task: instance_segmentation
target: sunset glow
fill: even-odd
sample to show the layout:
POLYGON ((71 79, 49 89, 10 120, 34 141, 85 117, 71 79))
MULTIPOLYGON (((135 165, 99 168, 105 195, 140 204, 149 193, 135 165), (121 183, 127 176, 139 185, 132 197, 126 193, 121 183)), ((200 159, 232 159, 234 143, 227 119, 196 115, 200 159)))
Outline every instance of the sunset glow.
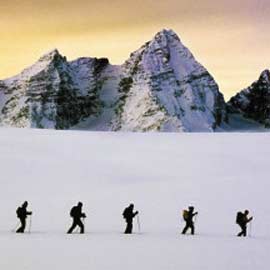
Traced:
POLYGON ((227 99, 234 93, 251 84, 259 76, 260 72, 269 67, 270 43, 269 26, 270 19, 268 15, 270 10, 270 0, 200 0, 171 0, 163 1, 143 0, 131 1, 117 0, 113 1, 61 0, 48 0, 44 1, 26 0, 5 1, 0 0, 0 31, 1 35, 0 52, 0 78, 4 79, 17 74, 23 69, 34 62, 47 51, 56 48, 70 60, 81 56, 108 57, 112 64, 120 64, 128 58, 130 53, 138 48, 153 37, 155 33, 164 28, 172 28, 180 37, 183 42, 193 53, 199 62, 203 64, 215 78, 227 99))

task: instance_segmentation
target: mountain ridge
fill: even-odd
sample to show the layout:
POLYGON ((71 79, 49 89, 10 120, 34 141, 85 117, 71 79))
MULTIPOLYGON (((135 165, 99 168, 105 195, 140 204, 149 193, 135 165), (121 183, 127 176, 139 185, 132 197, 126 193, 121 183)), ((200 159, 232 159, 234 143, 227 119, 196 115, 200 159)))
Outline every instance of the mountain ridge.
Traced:
MULTIPOLYGON (((213 132, 228 124, 229 117, 227 110, 231 113, 239 112, 231 105, 231 101, 226 104, 223 96, 215 80, 208 70, 197 61, 192 53, 182 42, 176 33, 172 30, 163 29, 137 50, 130 54, 129 58, 121 65, 112 65, 108 58, 83 57, 70 61, 56 49, 51 50, 40 57, 38 61, 16 76, 0 81, 0 126, 6 126, 62 129, 82 129, 102 131, 137 131, 142 132, 153 131, 176 132, 213 132)), ((266 69, 261 75, 270 80, 266 69)))

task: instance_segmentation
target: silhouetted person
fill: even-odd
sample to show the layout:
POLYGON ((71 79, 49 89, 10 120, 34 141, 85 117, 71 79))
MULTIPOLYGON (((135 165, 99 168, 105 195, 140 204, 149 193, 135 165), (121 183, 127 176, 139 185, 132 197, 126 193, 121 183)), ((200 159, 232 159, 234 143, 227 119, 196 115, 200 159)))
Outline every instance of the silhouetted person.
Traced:
POLYGON ((190 229, 191 229, 191 234, 194 235, 195 231, 195 229, 193 219, 194 216, 198 215, 198 212, 194 213, 194 207, 190 206, 188 211, 185 210, 183 217, 185 222, 186 222, 185 228, 183 229, 182 234, 186 234, 187 230, 190 229))
POLYGON ((83 234, 84 232, 84 225, 82 221, 81 222, 81 218, 86 218, 86 217, 85 213, 82 213, 82 207, 83 205, 80 201, 77 206, 72 207, 71 212, 70 210, 70 215, 73 219, 73 223, 71 227, 68 231, 68 232, 66 233, 71 234, 76 227, 77 226, 81 227, 80 228, 80 233, 83 234))
POLYGON ((21 223, 21 227, 17 229, 16 233, 24 233, 26 225, 26 220, 28 215, 32 215, 32 212, 28 212, 27 210, 28 202, 26 201, 21 205, 23 206, 18 207, 16 213, 17 213, 17 217, 19 218, 21 223))
POLYGON ((237 218, 236 222, 240 227, 242 231, 236 236, 240 237, 242 236, 245 237, 247 236, 247 227, 248 223, 252 221, 253 219, 253 217, 248 218, 249 213, 248 209, 247 211, 246 209, 244 213, 240 212, 237 213, 237 218))
POLYGON ((139 211, 133 212, 134 208, 134 206, 135 205, 131 204, 126 208, 125 209, 123 213, 123 216, 126 221, 127 225, 126 227, 125 234, 132 234, 133 226, 133 219, 137 214, 138 216, 139 211))

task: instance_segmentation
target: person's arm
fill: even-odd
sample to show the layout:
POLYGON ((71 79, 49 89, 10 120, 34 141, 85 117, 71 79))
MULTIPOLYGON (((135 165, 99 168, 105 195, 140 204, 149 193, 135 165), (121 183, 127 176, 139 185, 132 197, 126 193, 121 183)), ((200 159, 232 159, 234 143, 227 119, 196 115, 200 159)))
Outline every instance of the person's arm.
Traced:
POLYGON ((252 221, 253 219, 253 217, 252 217, 248 219, 247 222, 248 223, 252 221))
POLYGON ((86 214, 84 213, 82 213, 81 216, 82 218, 86 218, 86 214))
POLYGON ((191 216, 195 217, 194 216, 198 215, 198 212, 196 212, 191 216))
POLYGON ((32 214, 31 210, 30 212, 26 211, 26 215, 32 215, 32 214))
POLYGON ((138 215, 139 212, 137 210, 134 214, 133 212, 133 216, 134 218, 137 214, 138 215))

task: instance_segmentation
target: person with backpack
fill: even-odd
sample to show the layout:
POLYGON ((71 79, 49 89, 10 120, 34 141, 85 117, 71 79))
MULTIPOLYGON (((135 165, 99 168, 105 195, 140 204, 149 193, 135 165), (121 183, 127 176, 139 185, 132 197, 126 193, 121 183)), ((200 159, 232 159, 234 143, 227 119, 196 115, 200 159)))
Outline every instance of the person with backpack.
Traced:
POLYGON ((250 223, 253 219, 253 217, 248 218, 249 212, 248 210, 245 210, 244 213, 240 212, 237 213, 236 222, 240 227, 241 228, 241 232, 236 236, 241 237, 243 237, 241 236, 246 237, 247 235, 247 227, 248 223, 250 223))
POLYGON ((73 219, 73 221, 72 225, 68 231, 68 232, 66 233, 71 234, 76 227, 77 226, 81 227, 80 228, 80 233, 83 234, 84 234, 84 225, 82 221, 81 222, 81 218, 86 218, 86 214, 84 213, 82 213, 82 207, 83 205, 80 201, 77 206, 72 207, 71 212, 70 210, 70 215, 73 219))
POLYGON ((191 234, 194 235, 195 231, 194 223, 193 219, 197 214, 198 216, 198 212, 195 212, 194 214, 194 208, 195 207, 191 206, 187 209, 189 210, 184 210, 183 213, 183 218, 186 223, 186 224, 182 232, 182 234, 187 234, 185 233, 189 230, 187 229, 191 229, 191 234))
POLYGON ((28 202, 26 201, 21 205, 23 206, 18 207, 16 211, 17 217, 19 218, 21 225, 16 231, 16 233, 24 233, 26 225, 26 222, 27 216, 32 215, 32 212, 28 212, 27 210, 28 202))
POLYGON ((132 234, 133 226, 133 218, 139 214, 139 212, 138 211, 134 212, 133 213, 134 208, 134 204, 130 204, 127 208, 126 207, 123 213, 123 217, 126 221, 127 225, 126 227, 125 234, 132 234))

